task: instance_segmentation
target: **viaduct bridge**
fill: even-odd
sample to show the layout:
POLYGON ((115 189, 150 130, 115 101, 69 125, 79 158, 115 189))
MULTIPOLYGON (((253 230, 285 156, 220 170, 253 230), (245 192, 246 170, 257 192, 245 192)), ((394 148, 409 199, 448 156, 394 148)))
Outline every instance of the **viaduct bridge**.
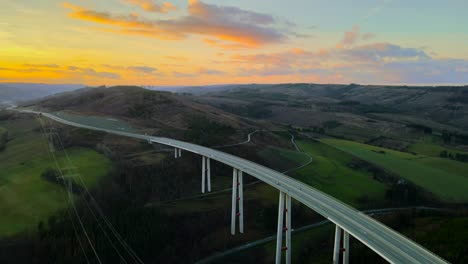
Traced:
POLYGON ((101 131, 122 136, 134 138, 173 147, 175 158, 181 157, 183 151, 191 152, 200 155, 202 164, 201 179, 201 193, 211 192, 211 162, 216 161, 232 167, 232 193, 231 234, 244 233, 243 202, 243 175, 248 174, 264 182, 277 189, 279 194, 276 248, 276 263, 281 263, 284 253, 286 263, 291 263, 291 230, 292 226, 291 211, 291 200, 294 199, 320 214, 335 224, 335 233, 333 257, 333 263, 338 264, 341 255, 344 264, 349 263, 349 238, 352 236, 370 248, 390 263, 422 263, 426 264, 433 263, 447 263, 446 261, 414 242, 361 212, 316 189, 279 172, 239 157, 216 150, 194 144, 172 139, 105 129, 69 121, 52 114, 29 110, 9 109, 24 112, 24 113, 39 114, 58 122, 68 125, 81 128, 101 131))

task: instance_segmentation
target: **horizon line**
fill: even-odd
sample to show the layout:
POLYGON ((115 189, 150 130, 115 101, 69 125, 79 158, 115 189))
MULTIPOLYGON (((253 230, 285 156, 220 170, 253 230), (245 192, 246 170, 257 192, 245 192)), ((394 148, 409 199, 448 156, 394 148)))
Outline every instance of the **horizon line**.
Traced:
POLYGON ((95 85, 75 83, 54 83, 32 82, 1 82, 0 80, 0 84, 11 84, 50 85, 82 85, 83 88, 88 87, 99 87, 103 86, 107 87, 130 86, 143 87, 141 88, 152 87, 164 87, 168 88, 191 87, 223 86, 240 85, 275 85, 298 84, 321 85, 348 85, 371 86, 385 86, 402 87, 406 86, 411 87, 448 87, 446 86, 455 87, 464 87, 468 86, 468 83, 464 84, 454 84, 446 83, 426 84, 423 83, 419 84, 410 84, 398 83, 380 84, 358 83, 353 82, 347 83, 326 83, 304 82, 289 82, 267 83, 233 83, 213 84, 191 85, 171 85, 149 84, 119 84, 111 85, 105 84, 95 85))

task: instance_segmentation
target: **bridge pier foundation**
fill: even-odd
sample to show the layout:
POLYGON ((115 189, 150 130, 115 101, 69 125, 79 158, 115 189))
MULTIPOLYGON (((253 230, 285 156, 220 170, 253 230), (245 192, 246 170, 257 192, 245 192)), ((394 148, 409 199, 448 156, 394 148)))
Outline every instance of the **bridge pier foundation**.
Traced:
POLYGON ((231 222, 231 234, 235 236, 236 230, 236 218, 239 217, 239 233, 244 233, 243 208, 243 172, 233 167, 233 175, 232 195, 232 199, 231 222), (239 206, 237 211, 237 202, 239 206))
POLYGON ((291 197, 287 194, 281 191, 279 196, 278 219, 277 233, 276 254, 276 258, 275 263, 277 264, 281 263, 282 257, 282 251, 286 251, 286 263, 289 264, 291 263, 291 197), (284 247, 283 245, 283 233, 285 233, 285 238, 286 242, 284 247))

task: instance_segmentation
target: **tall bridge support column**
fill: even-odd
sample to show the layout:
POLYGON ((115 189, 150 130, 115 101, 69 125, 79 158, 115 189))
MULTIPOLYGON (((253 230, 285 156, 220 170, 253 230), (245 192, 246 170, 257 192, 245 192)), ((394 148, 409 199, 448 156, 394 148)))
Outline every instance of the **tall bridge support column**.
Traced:
POLYGON ((239 232, 242 233, 244 232, 243 209, 243 172, 233 167, 233 178, 232 195, 232 199, 231 222, 231 234, 235 236, 236 230, 236 218, 239 217, 239 232), (239 203, 238 210, 237 209, 237 203, 239 203))
POLYGON ((342 228, 337 225, 336 224, 335 233, 334 247, 333 260, 333 264, 337 264, 339 263, 340 251, 341 240, 341 236, 342 228))
POLYGON ((286 251, 286 263, 289 264, 291 263, 291 197, 287 194, 281 191, 279 196, 278 219, 277 233, 276 254, 276 259, 275 263, 277 264, 281 263, 282 257, 282 251, 286 251), (286 242, 284 247, 283 245, 283 233, 285 233, 285 238, 286 242))
POLYGON ((239 211, 239 231, 240 233, 244 233, 244 227, 243 208, 243 172, 240 170, 238 170, 238 187, 237 189, 238 193, 239 211))
POLYGON ((208 158, 207 157, 206 164, 207 169, 206 167, 207 183, 207 188, 208 192, 211 192, 211 171, 210 160, 212 159, 208 158))
POLYGON ((206 157, 204 156, 202 156, 202 187, 201 189, 202 193, 205 193, 205 187, 206 183, 205 185, 206 175, 206 157))
POLYGON ((211 192, 211 175, 210 162, 210 158, 208 158, 204 156, 202 156, 202 189, 201 187, 202 193, 205 193, 205 188, 207 187, 208 192, 211 192))
POLYGON ((348 232, 337 225, 336 224, 335 233, 334 251, 333 258, 333 262, 334 264, 338 264, 339 262, 340 257, 340 253, 343 253, 343 264, 348 264, 349 262, 349 234, 348 232), (343 246, 341 240, 342 234, 343 232, 343 246))
POLYGON ((344 242, 343 248, 344 252, 343 259, 343 264, 348 264, 349 262, 349 234, 348 232, 344 230, 343 233, 343 244, 344 242))
POLYGON ((237 169, 235 168, 233 168, 233 174, 232 193, 232 199, 231 218, 231 234, 234 235, 235 235, 236 213, 236 209, 237 201, 236 203, 237 195, 237 175, 238 177, 237 169))
POLYGON ((178 149, 176 148, 174 148, 174 157, 177 158, 178 158, 178 149))
POLYGON ((179 150, 178 148, 178 157, 181 157, 181 153, 182 153, 180 148, 179 150))

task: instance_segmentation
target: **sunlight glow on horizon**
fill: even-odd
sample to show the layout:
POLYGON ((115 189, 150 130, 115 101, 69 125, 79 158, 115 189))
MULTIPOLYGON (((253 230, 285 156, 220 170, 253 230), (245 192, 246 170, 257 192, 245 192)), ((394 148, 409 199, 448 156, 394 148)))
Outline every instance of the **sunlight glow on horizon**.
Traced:
POLYGON ((129 0, 95 1, 70 0, 66 2, 47 0, 30 3, 26 0, 5 1, 0 12, 0 82, 78 83, 90 85, 201 85, 235 83, 290 83, 295 82, 389 84, 468 84, 468 46, 460 43, 468 43, 468 30, 461 25, 468 25, 468 18, 462 13, 468 6, 463 0, 446 3, 435 1, 416 1, 412 3, 396 0, 375 1, 363 0, 353 3, 338 1, 273 1, 267 5, 262 1, 229 0, 221 2, 212 0, 129 0), (432 12, 439 12, 435 18, 432 12))

